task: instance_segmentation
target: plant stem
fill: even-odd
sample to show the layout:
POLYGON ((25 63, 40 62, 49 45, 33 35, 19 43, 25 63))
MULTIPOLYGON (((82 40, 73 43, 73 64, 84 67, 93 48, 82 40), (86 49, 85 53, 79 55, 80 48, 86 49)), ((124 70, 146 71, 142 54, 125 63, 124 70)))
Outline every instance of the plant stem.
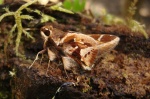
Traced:
POLYGON ((21 11, 29 6, 34 3, 38 1, 36 0, 32 0, 34 1, 31 1, 21 6, 15 13, 14 18, 15 16, 15 21, 17 25, 18 35, 17 33, 16 43, 15 52, 17 56, 19 55, 18 51, 21 38, 23 31, 22 23, 21 18, 21 11))
POLYGON ((10 12, 6 13, 0 16, 0 23, 2 19, 8 16, 14 15, 16 13, 14 12, 10 12))

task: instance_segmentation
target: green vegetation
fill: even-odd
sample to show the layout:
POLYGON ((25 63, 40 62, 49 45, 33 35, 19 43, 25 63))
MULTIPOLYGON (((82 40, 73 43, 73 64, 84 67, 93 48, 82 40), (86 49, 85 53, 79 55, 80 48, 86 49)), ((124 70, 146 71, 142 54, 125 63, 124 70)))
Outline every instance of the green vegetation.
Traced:
MULTIPOLYGON (((17 36, 15 44, 16 44, 15 47, 15 52, 16 56, 18 56, 25 57, 21 55, 20 52, 18 52, 19 47, 22 35, 22 33, 33 40, 34 40, 34 36, 33 38, 32 35, 30 33, 23 29, 22 22, 23 19, 32 20, 33 20, 33 17, 29 15, 22 15, 22 10, 26 9, 26 10, 30 12, 34 12, 41 16, 41 23, 49 21, 53 21, 57 20, 49 15, 47 15, 38 10, 39 9, 33 10, 28 8, 28 6, 29 6, 35 3, 36 2, 38 1, 36 0, 32 0, 34 1, 30 1, 26 3, 19 8, 18 9, 17 11, 13 12, 9 11, 8 7, 3 9, 7 12, 5 13, 4 14, 0 16, 0 22, 6 17, 10 16, 14 16, 15 20, 15 24, 12 28, 10 32, 8 33, 8 37, 6 43, 5 41, 4 49, 5 55, 7 51, 6 52, 9 43, 13 42, 12 41, 11 39, 13 38, 13 33, 16 29, 17 27, 17 36)), ((61 7, 62 5, 62 3, 59 3, 50 7, 49 8, 49 9, 56 10, 67 13, 72 14, 73 14, 73 12, 69 10, 65 9, 61 7)))
MULTIPOLYGON (((15 52, 17 56, 19 56, 21 55, 18 51, 22 35, 24 33, 27 37, 32 39, 33 41, 34 39, 30 33, 23 29, 22 22, 22 20, 26 19, 27 20, 33 20, 33 17, 29 15, 24 15, 22 14, 22 10, 26 9, 28 12, 32 12, 36 13, 41 16, 41 23, 49 21, 53 21, 52 22, 56 20, 55 18, 49 15, 43 13, 37 9, 32 10, 27 7, 33 4, 39 0, 31 0, 23 5, 17 10, 13 12, 11 10, 10 12, 8 8, 3 9, 7 12, 0 16, 0 22, 6 17, 10 16, 14 16, 15 20, 15 23, 11 30, 8 34, 8 36, 7 40, 4 45, 4 51, 6 55, 6 49, 7 51, 8 44, 12 42, 12 40, 15 30, 17 30, 17 35, 15 43, 15 52)), ((102 21, 103 19, 104 23, 109 25, 114 24, 123 24, 127 26, 134 32, 138 32, 142 33, 145 37, 146 38, 148 38, 148 36, 144 28, 145 26, 140 24, 139 22, 133 19, 134 14, 135 16, 136 8, 136 3, 139 1, 137 0, 133 0, 133 1, 130 6, 128 10, 128 12, 127 19, 125 20, 107 13, 107 11, 103 17, 102 15, 102 21)), ((86 0, 66 0, 62 3, 64 4, 60 3, 60 2, 52 6, 48 7, 49 9, 54 10, 55 10, 71 14, 75 14, 72 12, 79 12, 83 11, 85 6, 86 0)), ((3 1, 0 2, 1 3, 3 3, 3 1)))
POLYGON ((150 38, 148 36, 148 35, 145 30, 145 25, 139 24, 141 23, 133 19, 134 14, 135 16, 136 10, 136 5, 138 1, 139 0, 133 0, 133 1, 129 7, 127 17, 126 15, 126 19, 120 18, 111 14, 110 14, 105 11, 104 12, 103 16, 99 16, 102 17, 103 22, 108 25, 112 25, 113 24, 117 25, 120 24, 125 25, 129 28, 130 28, 132 32, 139 32, 143 34, 146 39, 150 38))
POLYGON ((63 7, 74 12, 79 12, 83 11, 85 6, 86 0, 65 0, 63 4, 63 7))
MULTIPOLYGON (((24 9, 36 2, 38 1, 36 0, 32 0, 34 1, 31 1, 21 6, 17 11, 13 12, 9 11, 9 9, 7 8, 5 8, 6 13, 0 16, 0 21, 4 18, 8 16, 14 16, 15 20, 15 24, 16 23, 13 27, 11 31, 8 35, 9 38, 11 38, 12 34, 17 27, 17 32, 18 30, 16 41, 15 52, 17 56, 21 56, 21 54, 19 54, 18 50, 22 34, 23 33, 28 37, 32 39, 34 38, 27 32, 28 31, 23 30, 22 23, 22 19, 26 19, 30 20, 33 19, 32 16, 27 15, 23 15, 21 14, 23 9, 24 9)), ((9 43, 11 42, 8 42, 4 44, 5 48, 4 46, 5 49, 4 49, 6 53, 6 49, 8 44, 9 43)), ((10 41, 9 39, 8 41, 10 41)))
POLYGON ((145 28, 145 25, 141 25, 138 21, 134 20, 133 17, 135 15, 136 9, 136 5, 138 1, 139 0, 133 0, 133 1, 130 6, 128 10, 127 22, 127 26, 134 32, 138 32, 142 33, 145 37, 147 40, 149 38, 147 33, 146 32, 144 28, 145 28))
POLYGON ((0 0, 0 4, 3 4, 4 2, 4 0, 0 0))
POLYGON ((63 5, 61 2, 55 5, 50 7, 50 9, 55 10, 62 12, 68 13, 71 14, 75 14, 70 10, 66 9, 60 6, 64 6, 63 5))

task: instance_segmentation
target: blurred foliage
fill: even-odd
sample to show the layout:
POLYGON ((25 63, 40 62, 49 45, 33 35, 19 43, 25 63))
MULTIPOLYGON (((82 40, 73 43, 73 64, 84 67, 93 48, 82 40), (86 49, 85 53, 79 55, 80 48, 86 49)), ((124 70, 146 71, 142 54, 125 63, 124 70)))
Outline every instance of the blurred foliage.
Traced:
POLYGON ((11 95, 11 93, 9 91, 5 90, 1 91, 0 92, 0 99, 10 99, 11 95))
POLYGON ((150 38, 148 36, 148 35, 145 30, 145 25, 144 25, 137 21, 133 19, 134 14, 135 16, 136 10, 136 6, 138 5, 136 5, 138 1, 139 0, 133 0, 133 2, 131 2, 131 4, 128 9, 128 12, 126 16, 126 19, 121 18, 117 16, 115 16, 111 14, 107 13, 107 12, 104 8, 103 14, 100 16, 104 24, 110 25, 114 24, 117 25, 121 24, 125 25, 129 28, 130 28, 132 32, 139 32, 143 34, 146 39, 150 38))
POLYGON ((0 0, 0 4, 3 4, 4 2, 4 0, 0 0))
POLYGON ((124 24, 125 26, 125 20, 121 18, 111 14, 109 14, 108 13, 102 17, 102 20, 104 24, 110 25, 114 24, 115 25, 124 24))
POLYGON ((133 17, 135 14, 137 7, 136 9, 136 5, 138 1, 139 0, 133 0, 133 2, 131 2, 131 4, 128 10, 127 22, 127 26, 134 32, 139 32, 143 34, 146 39, 150 38, 148 36, 148 35, 145 30, 145 25, 140 24, 139 22, 133 19, 133 17))
POLYGON ((136 12, 137 7, 136 6, 136 5, 138 1, 139 0, 133 0, 133 2, 131 2, 131 4, 128 9, 128 18, 131 18, 132 19, 136 12))
POLYGON ((50 9, 55 10, 62 12, 68 13, 71 14, 75 14, 73 12, 69 10, 62 7, 60 6, 62 6, 62 2, 59 2, 59 3, 50 7, 50 9))
POLYGON ((74 12, 82 12, 84 10, 85 6, 86 0, 65 0, 63 3, 63 7, 74 12))
POLYGON ((9 92, 2 91, 4 92, 0 92, 0 99, 8 99, 8 96, 9 92))

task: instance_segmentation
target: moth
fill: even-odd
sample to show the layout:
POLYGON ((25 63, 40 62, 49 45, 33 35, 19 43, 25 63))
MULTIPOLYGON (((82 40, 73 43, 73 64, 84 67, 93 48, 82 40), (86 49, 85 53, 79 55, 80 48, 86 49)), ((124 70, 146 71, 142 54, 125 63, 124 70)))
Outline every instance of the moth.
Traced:
POLYGON ((99 60, 99 58, 106 54, 108 52, 112 50, 116 47, 119 42, 120 38, 118 36, 106 34, 84 34, 76 32, 70 32, 64 33, 66 32, 59 31, 51 26, 52 25, 48 25, 41 28, 41 35, 44 41, 43 48, 43 50, 39 52, 38 53, 34 61, 31 65, 30 68, 32 67, 34 63, 38 58, 38 56, 46 51, 48 52, 49 61, 48 65, 48 69, 50 67, 49 63, 52 61, 56 60, 54 59, 60 59, 64 66, 65 71, 66 70, 72 70, 73 68, 80 67, 84 69, 82 70, 90 70, 94 67, 95 63, 99 60))

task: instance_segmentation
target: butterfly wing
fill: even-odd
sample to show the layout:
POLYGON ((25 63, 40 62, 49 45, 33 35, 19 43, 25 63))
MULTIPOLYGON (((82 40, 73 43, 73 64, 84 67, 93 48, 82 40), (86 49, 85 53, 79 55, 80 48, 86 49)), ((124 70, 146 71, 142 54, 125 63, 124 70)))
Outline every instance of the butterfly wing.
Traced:
POLYGON ((78 58, 83 65, 82 66, 84 69, 88 68, 86 69, 92 68, 93 65, 101 56, 109 51, 111 51, 118 43, 120 39, 119 38, 119 37, 113 35, 105 34, 91 34, 87 35, 78 33, 68 33, 62 40, 63 43, 65 43, 64 45, 68 44, 67 45, 66 48, 64 48, 66 52, 67 53, 71 55, 73 55, 78 58))

